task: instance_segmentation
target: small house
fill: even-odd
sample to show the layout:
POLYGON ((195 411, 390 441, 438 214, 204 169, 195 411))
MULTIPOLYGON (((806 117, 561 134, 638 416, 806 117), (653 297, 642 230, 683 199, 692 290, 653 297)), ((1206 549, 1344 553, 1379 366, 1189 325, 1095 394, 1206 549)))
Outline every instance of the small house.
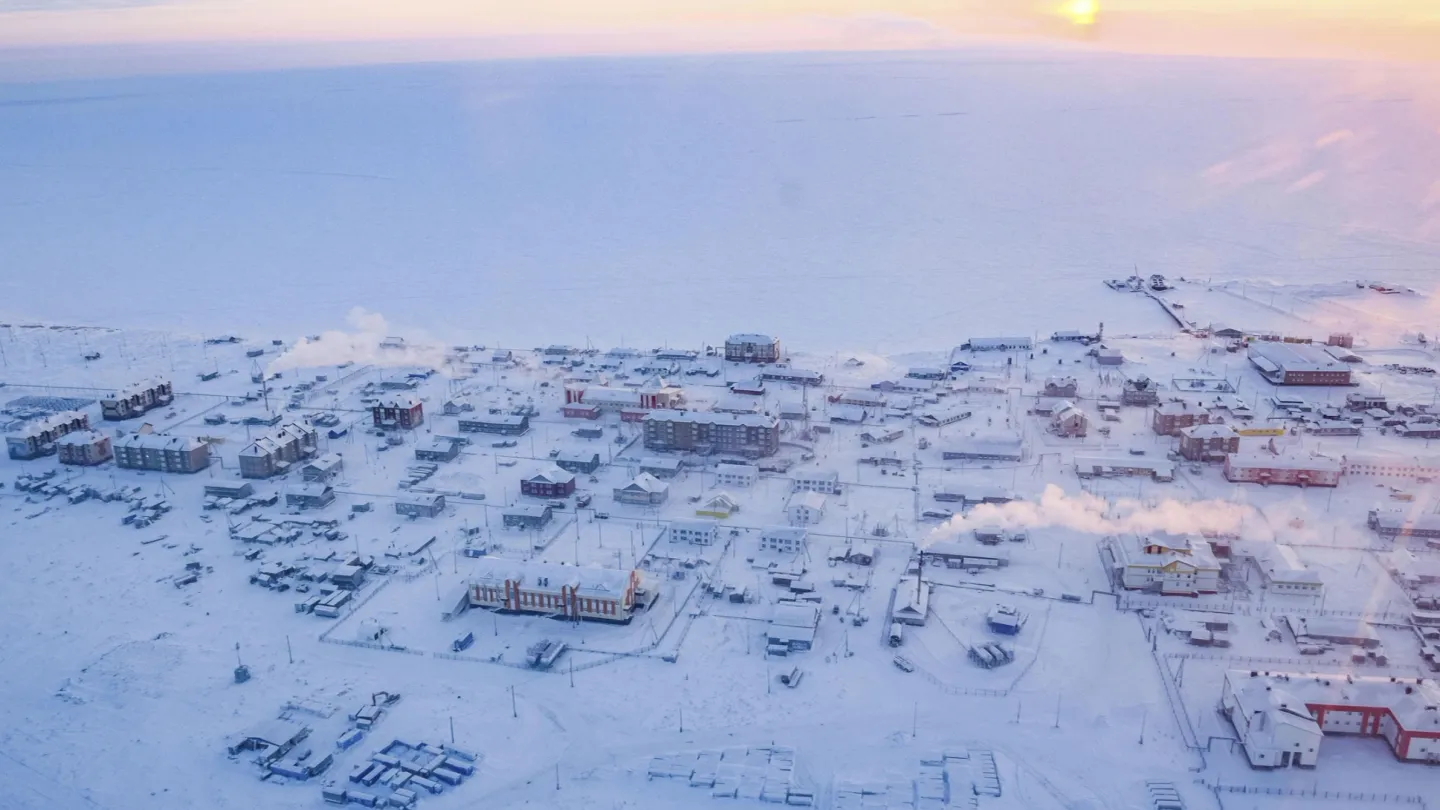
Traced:
POLYGON ((343 470, 343 459, 339 453, 327 453, 303 465, 301 469, 302 479, 307 482, 313 482, 326 483, 338 477, 343 470))
POLYGON ((553 510, 548 505, 540 504, 526 504, 505 509, 502 513, 502 522, 505 527, 526 530, 541 530, 553 519, 553 510))
POLYGON ((556 455, 554 459, 556 465, 562 469, 572 473, 583 474, 592 474, 599 468, 601 461, 598 452, 587 450, 563 450, 556 455))
POLYGON ((759 478, 759 468, 753 465, 733 464, 718 464, 715 469, 715 482, 717 487, 734 488, 751 488, 759 478))
POLYGON ((718 537, 718 525, 714 520, 696 519, 678 519, 671 522, 668 533, 670 541, 676 543, 686 543, 694 545, 713 545, 718 537))
POLYGON ((762 530, 759 541, 760 550, 775 552, 788 555, 798 554, 804 549, 808 533, 803 527, 780 526, 770 526, 762 530))
POLYGON ((681 460, 674 458, 663 458, 652 457, 640 459, 640 472, 645 473, 660 479, 668 479, 676 477, 681 469, 681 460))
POLYGON ((695 512, 697 517, 724 519, 728 518, 740 509, 738 502, 732 495, 722 491, 707 499, 695 512))
POLYGON ((335 500, 335 494, 333 488, 327 484, 316 481, 312 481, 292 487, 286 492, 285 499, 287 508, 306 509, 316 509, 325 507, 335 500))
POLYGON ((615 488, 613 492, 614 500, 620 503, 636 505, 656 505, 664 503, 668 496, 669 485, 648 473, 642 472, 624 486, 615 488))
POLYGON ((790 499, 785 509, 788 520, 793 526, 806 526, 818 523, 823 519, 826 502, 826 496, 816 491, 797 491, 790 499))
POLYGON ((428 442, 418 445, 415 450, 415 457, 417 461, 436 462, 444 463, 452 461, 459 456, 460 443, 454 439, 444 438, 435 438, 428 442))
POLYGON ((445 498, 442 494, 420 493, 411 493, 396 500, 395 509, 396 514, 414 518, 423 517, 437 517, 443 512, 446 506, 445 498))
POLYGON ((901 582, 896 590, 892 620, 899 623, 920 626, 926 624, 931 589, 928 582, 921 580, 914 583, 907 580, 901 582))
POLYGON ((808 491, 828 495, 839 495, 841 491, 841 485, 838 472, 832 471, 809 471, 796 473, 792 485, 792 492, 808 491))

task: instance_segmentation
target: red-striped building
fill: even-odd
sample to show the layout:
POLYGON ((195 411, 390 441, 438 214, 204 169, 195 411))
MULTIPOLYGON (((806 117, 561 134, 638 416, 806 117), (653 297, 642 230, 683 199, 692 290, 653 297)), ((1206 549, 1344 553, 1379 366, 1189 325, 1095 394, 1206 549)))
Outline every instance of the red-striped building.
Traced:
POLYGON ((511 560, 494 557, 484 557, 473 560, 476 573, 469 586, 471 606, 503 611, 552 615, 573 619, 588 619, 625 623, 630 621, 636 607, 636 594, 641 582, 640 571, 564 565, 532 561, 511 560))

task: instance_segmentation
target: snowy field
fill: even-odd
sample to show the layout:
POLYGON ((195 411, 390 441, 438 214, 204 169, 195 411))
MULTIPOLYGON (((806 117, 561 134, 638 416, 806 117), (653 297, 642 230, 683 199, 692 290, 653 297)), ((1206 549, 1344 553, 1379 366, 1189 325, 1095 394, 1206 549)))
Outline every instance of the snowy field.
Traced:
POLYGON ((700 345, 745 323, 781 325, 790 344, 813 351, 909 351, 951 342, 957 333, 1027 333, 1048 327, 1051 313, 1072 313, 1072 327, 1104 319, 1112 333, 1161 332, 1169 325, 1154 309, 1105 307, 1095 279, 1141 273, 1278 286, 1365 278, 1430 289, 1440 228, 1440 84, 1433 67, 1115 56, 1028 49, 954 53, 663 58, 421 65, 0 86, 0 243, 6 246, 0 317, 131 327, 280 332, 333 327, 357 304, 448 342, 478 333, 488 342, 700 345), (65 295, 49 293, 36 280, 64 278, 65 295))

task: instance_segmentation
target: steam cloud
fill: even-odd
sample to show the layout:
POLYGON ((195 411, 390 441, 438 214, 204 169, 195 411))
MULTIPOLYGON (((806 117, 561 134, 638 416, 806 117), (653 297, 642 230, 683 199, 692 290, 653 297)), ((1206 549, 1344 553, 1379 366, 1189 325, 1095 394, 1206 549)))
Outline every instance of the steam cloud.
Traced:
POLYGON ((1015 501, 1005 504, 981 504, 963 515, 958 515, 932 531, 926 543, 954 537, 978 526, 998 526, 1009 529, 1059 527, 1092 534, 1146 533, 1160 531, 1178 534, 1189 533, 1236 533, 1246 518, 1254 515, 1253 508, 1218 500, 1184 502, 1168 499, 1152 506, 1133 498, 1124 498, 1111 502, 1087 493, 1068 495, 1057 485, 1047 485, 1038 501, 1015 501))
POLYGON ((417 366, 443 370, 445 353, 442 345, 408 342, 401 348, 381 348, 381 342, 395 334, 383 315, 355 306, 346 317, 352 331, 333 330, 324 332, 316 340, 302 339, 268 365, 269 372, 334 365, 350 362, 360 365, 388 367, 417 366))

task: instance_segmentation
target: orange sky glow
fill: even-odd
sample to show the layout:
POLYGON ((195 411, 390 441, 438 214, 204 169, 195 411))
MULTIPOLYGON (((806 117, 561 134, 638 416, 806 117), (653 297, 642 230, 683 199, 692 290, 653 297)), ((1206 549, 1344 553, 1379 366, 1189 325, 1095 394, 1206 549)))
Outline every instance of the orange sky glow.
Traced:
POLYGON ((1374 58, 1416 61, 1440 60, 1440 0, 1003 0, 525 0, 41 0, 0 0, 0 50, 51 46, 204 43, 447 43, 430 57, 558 55, 836 49, 843 50, 938 48, 982 41, 1058 41, 1115 51, 1246 56, 1374 58))

